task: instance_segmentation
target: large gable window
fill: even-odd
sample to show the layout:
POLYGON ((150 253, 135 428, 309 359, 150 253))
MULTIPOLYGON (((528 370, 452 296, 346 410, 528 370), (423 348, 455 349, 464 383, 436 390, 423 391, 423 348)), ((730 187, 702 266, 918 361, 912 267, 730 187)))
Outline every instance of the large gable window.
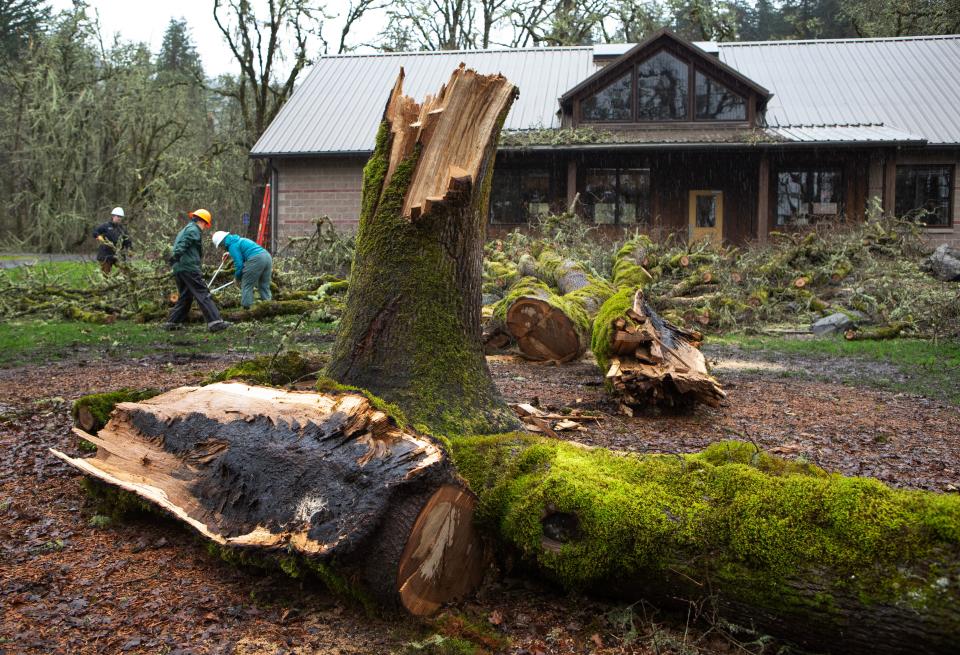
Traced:
POLYGON ((582 115, 585 120, 600 121, 630 121, 632 117, 632 72, 628 72, 613 83, 583 101, 582 106, 582 115))
POLYGON ((900 217, 915 218, 929 226, 942 227, 951 225, 951 209, 952 165, 911 165, 896 167, 895 212, 900 217))
POLYGON ((746 120, 746 103, 744 98, 734 93, 727 88, 701 72, 697 70, 695 85, 696 89, 695 98, 695 116, 697 120, 746 120))
POLYGON ((687 64, 665 51, 661 51, 640 64, 637 69, 638 89, 638 120, 643 121, 672 120, 683 120, 687 118, 689 76, 687 64))

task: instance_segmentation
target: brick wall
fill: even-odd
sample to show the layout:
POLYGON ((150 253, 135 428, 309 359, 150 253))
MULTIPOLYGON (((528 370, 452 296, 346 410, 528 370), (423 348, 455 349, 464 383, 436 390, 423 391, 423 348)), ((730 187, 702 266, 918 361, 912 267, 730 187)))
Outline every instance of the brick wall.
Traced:
POLYGON ((348 231, 355 230, 358 224, 361 200, 362 170, 365 163, 364 159, 345 158, 329 159, 314 158, 310 159, 275 159, 274 164, 278 170, 276 195, 277 218, 277 244, 282 247, 291 237, 308 236, 315 231, 313 220, 328 215, 336 228, 348 231))

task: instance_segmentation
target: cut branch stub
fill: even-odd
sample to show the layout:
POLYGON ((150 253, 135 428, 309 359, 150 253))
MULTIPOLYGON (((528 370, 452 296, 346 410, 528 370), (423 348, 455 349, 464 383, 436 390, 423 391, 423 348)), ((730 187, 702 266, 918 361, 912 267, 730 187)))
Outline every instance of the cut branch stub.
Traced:
POLYGON ((201 387, 182 387, 140 403, 119 403, 109 423, 95 436, 75 428, 75 432, 99 448, 92 459, 72 458, 54 450, 54 454, 82 471, 154 503, 218 544, 277 553, 292 552, 329 564, 387 605, 399 605, 416 614, 430 613, 442 603, 465 595, 480 582, 485 564, 484 548, 471 522, 476 500, 460 481, 440 444, 399 425, 362 395, 297 392, 232 383, 222 383, 201 387))

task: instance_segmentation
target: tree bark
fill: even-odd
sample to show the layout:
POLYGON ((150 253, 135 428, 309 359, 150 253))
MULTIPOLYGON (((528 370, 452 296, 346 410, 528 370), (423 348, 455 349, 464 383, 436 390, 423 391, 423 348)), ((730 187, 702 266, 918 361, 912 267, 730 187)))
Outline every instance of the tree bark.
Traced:
POLYGON ((645 599, 660 606, 695 604, 697 612, 787 640, 816 652, 849 653, 955 653, 960 634, 960 496, 892 489, 875 480, 831 475, 814 466, 775 458, 744 442, 721 442, 696 455, 631 455, 520 434, 453 440, 454 461, 480 499, 479 522, 526 563, 569 590, 588 591, 633 602, 645 599))
POLYGON ((54 454, 84 472, 147 499, 220 545, 278 554, 293 552, 328 566, 387 606, 399 606, 416 615, 428 614, 443 603, 471 592, 480 582, 486 562, 483 545, 473 526, 474 497, 463 485, 440 444, 408 428, 403 428, 362 394, 292 392, 237 383, 220 383, 202 387, 181 387, 140 403, 120 402, 106 426, 96 435, 75 428, 78 435, 97 446, 97 455, 90 459, 72 458, 54 450, 54 454))
POLYGON ((420 105, 402 94, 402 70, 388 102, 374 154, 365 169, 360 224, 345 313, 342 318, 327 374, 340 382, 365 388, 400 406, 412 421, 443 434, 490 433, 517 427, 517 422, 492 383, 480 341, 481 258, 497 137, 517 89, 500 75, 484 76, 461 66, 437 95, 420 105))

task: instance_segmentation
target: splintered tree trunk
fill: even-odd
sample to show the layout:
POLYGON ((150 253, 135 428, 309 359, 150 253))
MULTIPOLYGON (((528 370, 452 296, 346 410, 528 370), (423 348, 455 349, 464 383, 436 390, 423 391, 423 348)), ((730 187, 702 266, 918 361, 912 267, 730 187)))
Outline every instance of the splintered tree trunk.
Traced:
POLYGON ((108 423, 96 436, 76 428, 77 434, 99 447, 95 458, 75 459, 54 450, 54 454, 86 473, 138 495, 165 510, 220 545, 279 554, 295 552, 330 569, 388 606, 399 606, 416 615, 431 613, 441 604, 472 591, 481 580, 486 561, 483 546, 473 526, 474 496, 466 490, 438 442, 400 426, 360 393, 320 394, 221 382, 204 387, 182 387, 139 403, 120 403, 108 423))
POLYGON ((626 289, 608 299, 594 325, 593 349, 600 367, 606 371, 606 379, 628 409, 651 407, 684 408, 699 402, 715 407, 726 395, 719 383, 709 375, 704 357, 697 347, 697 335, 686 331, 664 320, 645 302, 642 291, 626 289))
POLYGON ((365 169, 360 224, 345 313, 342 318, 327 374, 340 382, 365 388, 400 406, 412 421, 444 434, 496 432, 517 427, 517 421, 501 399, 491 380, 480 341, 480 314, 482 250, 494 157, 499 131, 518 90, 503 77, 480 75, 461 66, 435 97, 428 97, 421 106, 402 94, 402 70, 387 105, 373 155, 365 169))

